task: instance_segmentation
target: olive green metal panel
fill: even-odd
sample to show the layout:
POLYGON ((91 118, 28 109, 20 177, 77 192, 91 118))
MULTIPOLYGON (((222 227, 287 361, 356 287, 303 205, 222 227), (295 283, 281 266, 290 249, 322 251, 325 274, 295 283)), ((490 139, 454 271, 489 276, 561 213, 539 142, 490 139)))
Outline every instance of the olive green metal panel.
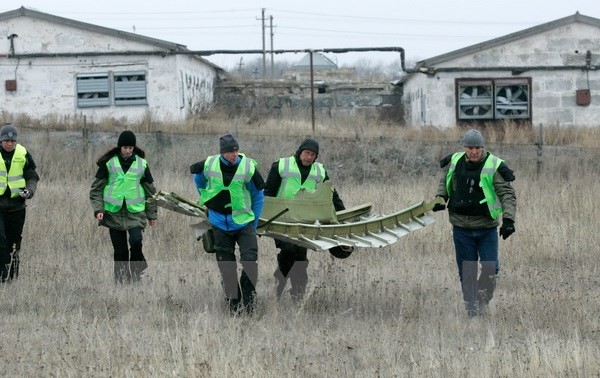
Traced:
MULTIPOLYGON (((349 246, 365 248, 378 248, 393 244, 405 235, 434 223, 435 219, 431 213, 432 207, 443 199, 437 198, 429 202, 423 202, 389 215, 379 215, 363 216, 370 208, 370 204, 360 206, 345 212, 336 213, 345 221, 338 223, 324 224, 317 219, 308 218, 306 222, 285 222, 281 213, 283 209, 290 208, 302 217, 306 218, 310 215, 325 214, 332 209, 330 196, 327 206, 323 205, 324 209, 304 212, 301 204, 307 197, 286 201, 286 207, 273 206, 271 201, 265 203, 265 207, 257 230, 258 234, 285 241, 308 248, 318 250, 325 250, 338 246, 349 246)), ((201 218, 201 222, 192 226, 198 239, 211 227, 206 217, 205 209, 192 201, 187 200, 173 193, 159 192, 154 198, 159 206, 187 215, 201 218)), ((339 217, 334 213, 335 219, 339 217)))
POLYGON ((311 224, 317 222, 324 224, 336 223, 338 222, 332 200, 333 190, 333 186, 329 181, 318 185, 314 191, 300 190, 293 199, 288 199, 272 197, 265 197, 265 202, 261 216, 262 219, 267 220, 271 219, 276 215, 281 214, 277 219, 278 222, 308 223, 311 224), (287 208, 285 213, 280 213, 287 208))

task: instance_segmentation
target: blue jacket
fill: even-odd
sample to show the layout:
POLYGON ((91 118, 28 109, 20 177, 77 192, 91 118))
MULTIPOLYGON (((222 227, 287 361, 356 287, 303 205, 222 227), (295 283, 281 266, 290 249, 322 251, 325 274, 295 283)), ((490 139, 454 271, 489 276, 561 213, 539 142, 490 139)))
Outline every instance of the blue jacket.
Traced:
MULTIPOLYGON (((252 210, 255 215, 255 218, 253 222, 253 228, 256 229, 258 225, 259 218, 264 204, 264 196, 263 194, 264 182, 257 169, 254 174, 253 179, 248 182, 246 186, 251 195, 252 205, 252 210)), ((208 219, 212 226, 225 231, 235 231, 246 227, 248 223, 240 225, 234 222, 231 214, 224 214, 208 208, 208 219)), ((198 189, 202 189, 206 188, 208 181, 203 172, 193 174, 195 184, 198 189)), ((240 163, 241 157, 238 156, 236 163, 232 164, 221 156, 220 158, 222 163, 228 166, 234 166, 240 163)))

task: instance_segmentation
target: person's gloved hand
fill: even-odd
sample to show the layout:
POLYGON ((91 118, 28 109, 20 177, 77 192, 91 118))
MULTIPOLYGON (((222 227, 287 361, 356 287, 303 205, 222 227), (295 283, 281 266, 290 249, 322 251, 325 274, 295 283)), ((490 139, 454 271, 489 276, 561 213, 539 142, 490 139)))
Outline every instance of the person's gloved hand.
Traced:
POLYGON ((29 189, 24 189, 19 192, 20 197, 25 198, 23 199, 28 199, 32 198, 33 194, 29 189))
MULTIPOLYGON (((446 205, 442 203, 436 203, 432 209, 432 211, 436 212, 438 211, 442 211, 446 209, 446 205)), ((440 198, 444 200, 444 203, 445 203, 446 199, 444 197, 440 196, 436 196, 436 198, 440 198)))
POLYGON ((502 225, 500 229, 499 234, 504 240, 508 238, 509 236, 515 232, 515 230, 514 221, 510 219, 504 217, 502 225))

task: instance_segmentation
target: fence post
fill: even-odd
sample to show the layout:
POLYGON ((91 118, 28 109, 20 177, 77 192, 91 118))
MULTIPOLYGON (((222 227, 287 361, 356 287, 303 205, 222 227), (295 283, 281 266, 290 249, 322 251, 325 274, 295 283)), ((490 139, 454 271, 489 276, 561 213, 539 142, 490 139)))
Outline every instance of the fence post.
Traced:
POLYGON ((536 142, 537 148, 537 175, 540 176, 543 166, 543 146, 544 142, 543 129, 543 124, 539 124, 539 138, 537 144, 536 142))

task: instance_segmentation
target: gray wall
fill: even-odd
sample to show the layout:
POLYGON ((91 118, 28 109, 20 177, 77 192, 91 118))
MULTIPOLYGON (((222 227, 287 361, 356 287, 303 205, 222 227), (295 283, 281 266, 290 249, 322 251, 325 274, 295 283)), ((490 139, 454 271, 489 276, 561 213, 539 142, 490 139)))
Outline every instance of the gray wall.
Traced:
MULTIPOLYGON (((230 114, 251 114, 262 113, 277 117, 290 112, 295 113, 310 112, 311 100, 311 90, 309 84, 289 82, 251 82, 229 83, 225 82, 217 85, 215 97, 215 107, 230 114)), ((343 114, 352 115, 367 113, 387 120, 400 122, 402 118, 401 99, 401 88, 390 84, 366 84, 355 83, 351 84, 316 84, 314 96, 315 106, 315 112, 332 116, 343 114)))

